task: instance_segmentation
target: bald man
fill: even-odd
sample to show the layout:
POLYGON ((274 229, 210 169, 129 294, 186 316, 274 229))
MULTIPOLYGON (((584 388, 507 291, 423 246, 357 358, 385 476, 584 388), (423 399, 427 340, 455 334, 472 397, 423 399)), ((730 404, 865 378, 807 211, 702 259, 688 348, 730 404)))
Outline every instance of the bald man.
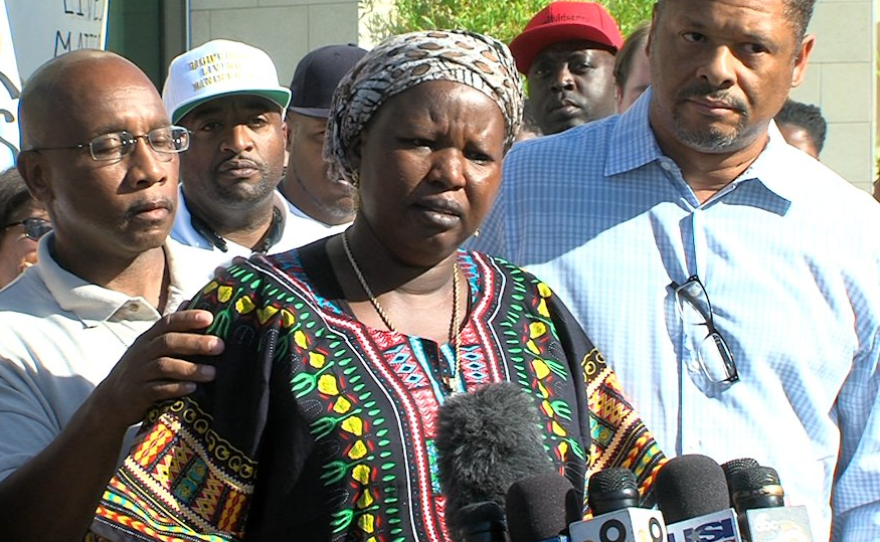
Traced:
POLYGON ((0 292, 0 530, 5 540, 81 540, 88 530, 97 503, 133 433, 132 425, 140 421, 154 401, 185 395, 213 377, 213 368, 183 361, 180 356, 217 354, 224 347, 218 339, 192 333, 211 324, 211 314, 201 311, 171 312, 204 282, 208 271, 185 259, 184 247, 167 243, 177 201, 179 153, 187 148, 189 133, 172 125, 153 85, 140 69, 121 57, 108 52, 85 50, 62 55, 41 67, 27 83, 19 103, 22 149, 17 165, 32 194, 46 206, 55 230, 40 240, 38 263, 27 270, 18 281, 0 292))

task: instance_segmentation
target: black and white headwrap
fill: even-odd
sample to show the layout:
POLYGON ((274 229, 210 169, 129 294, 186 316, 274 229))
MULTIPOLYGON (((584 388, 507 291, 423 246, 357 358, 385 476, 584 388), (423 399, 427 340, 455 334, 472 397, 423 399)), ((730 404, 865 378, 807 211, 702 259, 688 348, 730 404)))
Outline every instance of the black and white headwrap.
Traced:
POLYGON ((347 157, 348 150, 372 117, 388 99, 424 82, 440 80, 458 82, 479 90, 496 102, 504 115, 506 128, 505 150, 512 146, 521 123, 523 103, 521 79, 512 56, 506 45, 488 36, 466 31, 422 31, 394 36, 385 40, 369 52, 341 81, 334 94, 330 111, 324 154, 334 173, 356 183, 356 175, 347 157))

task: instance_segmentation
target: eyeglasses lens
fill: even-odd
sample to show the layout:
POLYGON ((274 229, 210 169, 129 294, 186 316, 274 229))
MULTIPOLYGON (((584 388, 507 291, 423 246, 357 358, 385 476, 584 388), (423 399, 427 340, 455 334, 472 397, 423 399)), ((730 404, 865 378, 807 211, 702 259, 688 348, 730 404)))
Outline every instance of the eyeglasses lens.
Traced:
MULTIPOLYGON (((738 380, 738 374, 732 355, 725 340, 714 328, 712 321, 712 311, 708 296, 700 281, 695 278, 691 278, 683 285, 675 288, 676 299, 682 320, 687 325, 704 327, 707 334, 700 339, 697 352, 699 361, 707 377, 714 382, 734 382, 738 380)), ((691 329, 690 333, 699 333, 691 329)))
POLYGON ((711 314, 711 308, 708 301, 708 297, 700 282, 696 281, 689 281, 676 290, 680 313, 684 322, 691 325, 705 325, 708 321, 711 314))
POLYGON ((716 382, 732 382, 738 380, 737 370, 730 352, 725 341, 718 332, 713 332, 704 338, 700 344, 698 354, 699 359, 704 371, 711 381, 716 382))
POLYGON ((102 135, 92 140, 89 145, 91 154, 94 159, 100 161, 118 160, 131 153, 134 149, 139 139, 144 138, 155 152, 165 154, 173 154, 185 151, 189 146, 189 132, 186 128, 175 126, 154 129, 146 135, 136 136, 126 131, 102 135))
POLYGON ((48 220, 37 218, 27 218, 22 221, 25 231, 25 235, 32 240, 37 241, 45 234, 52 230, 52 225, 48 220))

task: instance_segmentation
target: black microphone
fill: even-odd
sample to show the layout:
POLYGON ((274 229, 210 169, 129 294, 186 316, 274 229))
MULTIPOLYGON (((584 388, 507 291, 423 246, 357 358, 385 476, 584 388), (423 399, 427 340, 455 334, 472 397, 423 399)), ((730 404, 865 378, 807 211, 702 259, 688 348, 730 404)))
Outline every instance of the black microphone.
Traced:
POLYGON ((639 493, 636 478, 629 469, 619 468, 609 468, 593 474, 589 479, 588 490, 588 502, 594 517, 589 520, 572 523, 569 528, 572 542, 666 542, 666 530, 662 514, 658 511, 639 508, 639 493))
POLYGON ((660 508, 666 521, 669 542, 684 542, 694 540, 712 540, 716 542, 741 542, 736 514, 729 506, 730 497, 723 470, 714 460, 705 456, 694 454, 680 456, 672 459, 660 469, 656 477, 654 489, 660 508))
POLYGON ((505 509, 507 516, 510 542, 568 542, 568 524, 582 519, 582 504, 579 492, 574 488, 569 480, 555 473, 526 477, 512 484, 506 494, 505 509))
POLYGON ((721 467, 725 475, 726 480, 729 482, 733 474, 743 469, 760 466, 759 462, 753 458, 744 457, 730 460, 722 464, 721 467))
POLYGON ((731 477, 729 490, 733 501, 735 510, 740 513, 750 509, 784 507, 784 491, 782 487, 776 470, 770 467, 754 466, 739 470, 731 477))
POLYGON ((770 542, 776 540, 783 540, 795 542, 812 542, 812 538, 807 511, 803 506, 786 507, 784 501, 785 494, 776 471, 769 467, 756 466, 738 471, 731 478, 730 490, 738 516, 740 529, 744 539, 750 542, 770 542))
POLYGON ((634 474, 628 469, 615 467, 602 470, 592 475, 589 482, 588 501, 590 508, 595 516, 628 508, 634 508, 639 506, 639 493, 637 484, 634 474))
POLYGON ((507 542, 506 536, 507 528, 504 510, 495 502, 488 501, 467 505, 458 510, 457 517, 461 525, 458 536, 458 542, 507 542))
POLYGON ((461 542, 460 534, 468 525, 462 522, 469 520, 458 514, 464 506, 492 501, 502 507, 508 488, 516 481, 536 474, 553 472, 553 464, 544 449, 539 415, 534 401, 516 383, 490 383, 472 393, 452 395, 439 410, 437 435, 435 441, 439 482, 446 499, 446 522, 451 536, 461 542))
MULTIPOLYGON (((744 469, 759 466, 758 461, 752 458, 738 458, 727 461, 721 465, 729 491, 731 486, 733 476, 738 472, 744 469)), ((735 509, 732 492, 730 492, 730 500, 728 504, 735 509)))

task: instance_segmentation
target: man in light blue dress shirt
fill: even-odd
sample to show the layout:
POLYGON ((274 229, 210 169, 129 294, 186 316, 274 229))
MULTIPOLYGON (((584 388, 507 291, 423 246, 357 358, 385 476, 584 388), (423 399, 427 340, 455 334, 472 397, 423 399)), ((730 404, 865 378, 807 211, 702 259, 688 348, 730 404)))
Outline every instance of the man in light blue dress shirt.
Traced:
POLYGON ((778 470, 790 504, 807 506, 815 540, 876 540, 880 531, 880 411, 876 406, 880 381, 880 206, 814 159, 786 144, 772 120, 793 87, 801 83, 814 38, 804 35, 815 0, 662 0, 656 5, 648 47, 653 85, 627 113, 515 146, 506 159, 501 195, 471 248, 503 256, 539 275, 563 298, 619 374, 624 387, 667 454, 705 453, 719 462, 747 456, 778 470))

